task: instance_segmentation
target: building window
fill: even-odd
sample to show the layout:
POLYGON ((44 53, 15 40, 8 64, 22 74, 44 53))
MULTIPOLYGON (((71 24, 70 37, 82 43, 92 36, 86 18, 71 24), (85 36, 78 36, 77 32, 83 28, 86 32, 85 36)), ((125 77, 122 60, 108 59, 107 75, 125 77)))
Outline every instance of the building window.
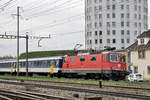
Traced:
POLYGON ((139 27, 141 28, 141 23, 139 23, 139 27))
POLYGON ((130 39, 127 39, 127 43, 130 43, 130 39))
POLYGON ((92 40, 90 40, 90 44, 92 44, 92 40))
POLYGON ((110 39, 107 39, 107 43, 110 43, 110 39))
POLYGON ((112 22, 112 27, 116 27, 116 22, 112 22))
POLYGON ((121 43, 124 43, 124 39, 121 39, 121 43))
POLYGON ((148 66, 147 69, 147 74, 150 74, 150 66, 148 66))
POLYGON ((110 18, 110 14, 107 14, 107 18, 110 18))
POLYGON ((112 10, 115 10, 116 6, 114 5, 112 5, 112 10))
POLYGON ((139 50, 138 53, 138 58, 141 59, 145 58, 145 51, 143 50, 139 50))
POLYGON ((138 73, 138 67, 136 66, 134 66, 134 73, 138 73))
POLYGON ((136 23, 135 21, 134 26, 137 27, 137 22, 136 23))
POLYGON ((121 35, 124 35, 124 30, 121 30, 121 35))
POLYGON ((95 0, 95 2, 96 4, 98 0, 95 0))
POLYGON ((102 27, 102 23, 100 21, 99 23, 99 27, 102 27))
POLYGON ((112 42, 113 43, 115 44, 116 43, 116 39, 113 39, 112 42))
POLYGON ((103 18, 102 17, 102 14, 99 14, 99 19, 103 18))
POLYGON ((130 26, 130 22, 127 22, 127 26, 129 27, 130 26))
POLYGON ((140 43, 143 44, 144 44, 144 39, 140 39, 140 43))
POLYGON ((137 18, 137 14, 134 14, 134 18, 136 19, 137 18))
POLYGON ((134 35, 137 35, 137 31, 134 31, 134 35))
POLYGON ((95 39, 95 44, 97 44, 97 39, 95 39))
POLYGON ((100 44, 102 44, 102 39, 99 40, 100 44))
POLYGON ((115 35, 116 35, 116 30, 112 30, 112 34, 115 35))
POLYGON ((121 5, 121 10, 125 9, 124 8, 124 5, 121 5))
POLYGON ((130 35, 130 31, 128 29, 127 31, 127 35, 130 35))
POLYGON ((126 6, 127 10, 131 9, 129 7, 129 5, 126 6))
POLYGON ((99 7, 99 11, 102 11, 102 6, 100 5, 99 7))
POLYGON ((121 18, 124 18, 124 14, 122 12, 121 14, 121 18))
POLYGON ((128 12, 127 14, 127 18, 130 18, 130 14, 128 12))
POLYGON ((107 22, 107 27, 110 27, 110 22, 107 22))
POLYGON ((102 31, 99 31, 99 35, 102 35, 102 31))
POLYGON ((110 30, 107 30, 107 35, 110 35, 110 30))
POLYGON ((97 28, 97 22, 95 22, 95 28, 97 28))
POLYGON ((124 49, 124 47, 121 47, 121 49, 124 49))
POLYGON ((115 18, 116 17, 115 13, 112 13, 112 18, 115 18))
POLYGON ((121 27, 124 27, 124 22, 121 22, 121 27))
POLYGON ((102 2, 102 0, 99 0, 99 2, 102 2))
POLYGON ((95 31, 95 36, 97 36, 97 31, 95 31))
POLYGON ((107 5, 107 10, 111 9, 110 8, 110 5, 107 5))
POLYGON ((134 5, 134 10, 137 11, 137 5, 134 5))

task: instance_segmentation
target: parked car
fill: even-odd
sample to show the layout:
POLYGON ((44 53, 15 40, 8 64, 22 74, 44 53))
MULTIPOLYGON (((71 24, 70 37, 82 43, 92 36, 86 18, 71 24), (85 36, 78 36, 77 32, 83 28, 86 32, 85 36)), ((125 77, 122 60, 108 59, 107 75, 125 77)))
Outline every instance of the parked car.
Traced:
POLYGON ((135 74, 130 74, 128 77, 128 81, 132 82, 133 81, 143 81, 143 76, 141 74, 137 73, 135 74))

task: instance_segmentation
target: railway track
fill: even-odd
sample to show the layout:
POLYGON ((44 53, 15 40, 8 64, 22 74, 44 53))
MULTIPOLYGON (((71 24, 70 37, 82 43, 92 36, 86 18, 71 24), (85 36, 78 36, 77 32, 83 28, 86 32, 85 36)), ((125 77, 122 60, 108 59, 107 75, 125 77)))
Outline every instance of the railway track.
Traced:
MULTIPOLYGON (((68 82, 61 82, 53 81, 39 80, 33 80, 19 79, 9 79, 5 78, 7 79, 0 79, 0 80, 7 81, 22 82, 32 82, 36 83, 34 82, 38 83, 53 84, 63 85, 64 84, 70 86, 76 85, 77 86, 91 87, 95 88, 100 87, 100 84, 96 84, 92 83, 94 84, 90 83, 92 84, 88 83, 82 83, 68 82)), ((112 85, 105 85, 101 84, 103 89, 106 88, 108 89, 109 88, 126 89, 131 90, 136 90, 149 91, 150 93, 150 88, 142 88, 130 86, 126 86, 112 85)))
MULTIPOLYGON (((106 85, 101 87, 103 88, 97 88, 100 86, 96 84, 91 84, 75 83, 71 83, 61 82, 45 81, 28 80, 0 80, 0 83, 10 84, 17 85, 25 86, 29 85, 30 86, 44 88, 57 89, 67 91, 71 91, 80 92, 89 93, 98 94, 114 96, 121 97, 133 98, 137 99, 150 100, 150 95, 138 94, 137 92, 135 93, 124 92, 112 91, 108 89, 105 89, 106 87, 109 88, 107 87, 115 88, 120 89, 118 88, 123 89, 121 88, 127 89, 127 87, 130 91, 131 89, 135 91, 136 91, 140 89, 143 91, 149 91, 150 93, 150 89, 141 88, 129 87, 113 86, 108 86, 106 85)), ((28 94, 30 94, 29 92, 28 94)))
POLYGON ((61 97, 48 95, 39 93, 32 92, 26 91, 14 90, 6 89, 8 90, 4 89, 0 89, 0 95, 1 93, 0 98, 0 100, 71 100, 73 99, 68 99, 61 97))

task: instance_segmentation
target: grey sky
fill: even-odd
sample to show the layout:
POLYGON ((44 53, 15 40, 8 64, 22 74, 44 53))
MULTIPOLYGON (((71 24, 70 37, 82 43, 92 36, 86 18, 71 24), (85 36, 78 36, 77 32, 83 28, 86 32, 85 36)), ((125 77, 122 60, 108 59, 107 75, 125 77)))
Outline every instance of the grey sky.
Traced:
MULTIPOLYGON (((43 51, 54 50, 73 49, 75 45, 75 44, 79 43, 84 44, 84 0, 12 0, 8 6, 5 7, 6 3, 11 0, 0 0, 0 10, 1 8, 0 15, 0 34, 5 34, 3 33, 7 32, 7 34, 12 34, 16 35, 16 17, 11 15, 16 13, 16 7, 19 6, 21 7, 20 11, 21 15, 20 20, 20 35, 25 35, 28 31, 28 35, 35 36, 48 36, 50 33, 52 36, 52 38, 48 40, 42 40, 40 44, 42 45, 42 47, 38 47, 37 45, 38 41, 36 40, 29 40, 29 51, 43 51)), ((16 56, 16 40, 4 40, 0 39, 0 56, 9 55, 16 56)), ((20 39, 20 53, 25 52, 25 41, 24 39, 20 39)), ((150 17, 150 7, 149 9, 149 19, 150 17)), ((148 0, 148 1, 150 5, 150 0, 148 0)), ((150 19, 149 22, 150 23, 150 19)), ((150 28, 150 24, 149 25, 150 28)))

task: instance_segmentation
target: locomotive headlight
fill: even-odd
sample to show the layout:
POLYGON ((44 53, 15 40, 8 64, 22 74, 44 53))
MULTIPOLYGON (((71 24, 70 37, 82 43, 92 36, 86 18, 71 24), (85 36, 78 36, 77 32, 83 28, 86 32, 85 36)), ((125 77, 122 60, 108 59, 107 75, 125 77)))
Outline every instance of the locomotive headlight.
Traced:
POLYGON ((121 65, 122 64, 118 64, 118 69, 120 69, 121 65))

